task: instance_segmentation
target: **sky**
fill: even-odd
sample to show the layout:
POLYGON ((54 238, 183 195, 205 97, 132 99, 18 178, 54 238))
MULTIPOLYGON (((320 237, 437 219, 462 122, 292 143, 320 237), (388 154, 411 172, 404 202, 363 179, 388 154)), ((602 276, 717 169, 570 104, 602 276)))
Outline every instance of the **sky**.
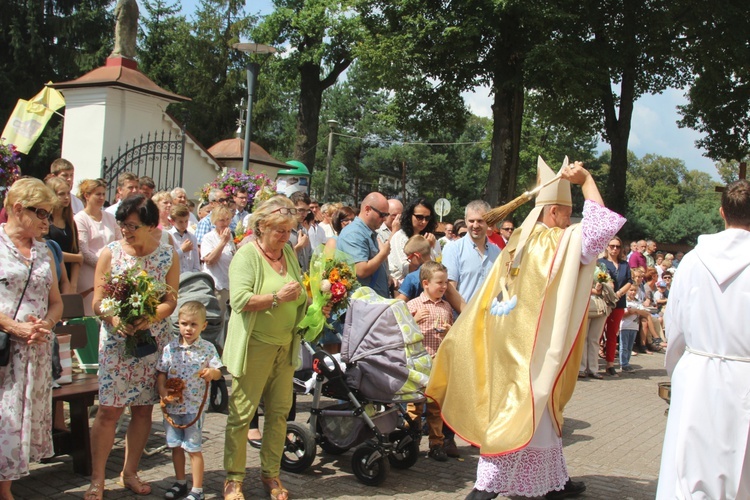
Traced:
MULTIPOLYGON (((709 173, 715 180, 720 181, 713 161, 703 156, 704 151, 695 146, 695 141, 701 137, 700 133, 688 128, 679 128, 676 123, 680 118, 676 107, 686 103, 683 90, 669 89, 661 94, 643 96, 635 102, 628 148, 640 158, 649 153, 683 160, 688 170, 697 170, 709 173)), ((491 117, 491 107, 492 99, 487 88, 480 87, 471 92, 465 92, 463 96, 471 112, 479 116, 491 117)), ((247 13, 264 15, 273 11, 273 0, 256 0, 246 2, 247 13)), ((183 13, 189 16, 194 11, 200 0, 182 0, 183 13)), ((600 141, 598 153, 610 148, 607 143, 600 141)))

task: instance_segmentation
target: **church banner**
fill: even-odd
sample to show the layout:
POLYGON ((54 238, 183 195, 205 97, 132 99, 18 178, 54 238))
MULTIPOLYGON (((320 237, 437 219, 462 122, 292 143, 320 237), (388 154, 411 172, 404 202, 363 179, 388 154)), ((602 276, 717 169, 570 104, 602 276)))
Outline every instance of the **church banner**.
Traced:
POLYGON ((41 134, 52 114, 65 105, 65 101, 62 95, 56 90, 45 86, 45 88, 30 100, 19 99, 13 112, 2 133, 7 143, 14 144, 19 152, 27 154, 41 134))

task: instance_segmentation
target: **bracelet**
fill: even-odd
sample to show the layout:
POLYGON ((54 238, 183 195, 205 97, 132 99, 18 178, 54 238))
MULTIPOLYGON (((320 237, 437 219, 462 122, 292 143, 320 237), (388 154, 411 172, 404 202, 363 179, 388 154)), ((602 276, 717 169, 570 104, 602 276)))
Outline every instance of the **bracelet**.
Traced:
POLYGON ((272 301, 271 308, 273 309, 279 306, 279 300, 276 291, 275 291, 273 292, 272 293, 272 301))

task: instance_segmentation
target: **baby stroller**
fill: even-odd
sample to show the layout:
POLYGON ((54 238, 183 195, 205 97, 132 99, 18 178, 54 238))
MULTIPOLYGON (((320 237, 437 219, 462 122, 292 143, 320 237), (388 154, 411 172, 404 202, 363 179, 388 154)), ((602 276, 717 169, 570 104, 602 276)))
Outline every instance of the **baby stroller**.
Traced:
POLYGON ((402 403, 424 401, 423 389, 427 383, 431 366, 431 358, 422 345, 423 336, 403 301, 382 298, 369 288, 363 287, 353 293, 343 332, 341 362, 321 349, 313 353, 313 369, 316 374, 309 426, 288 423, 288 435, 281 466, 285 471, 299 473, 309 467, 315 459, 317 444, 327 453, 339 455, 356 446, 352 459, 352 471, 362 483, 373 486, 381 484, 386 478, 391 466, 406 470, 418 461, 421 432, 421 423, 412 421, 402 407, 402 403), (344 401, 324 407, 321 401, 322 396, 344 401))
MULTIPOLYGON (((214 292, 215 286, 213 278, 208 274, 201 272, 190 272, 181 274, 177 305, 171 317, 174 334, 179 335, 178 314, 180 307, 185 303, 191 301, 198 301, 206 307, 206 314, 207 328, 201 333, 202 338, 212 343, 220 355, 223 351, 224 339, 224 318, 222 318, 218 300, 214 292)), ((212 411, 225 413, 228 408, 228 392, 225 380, 221 378, 211 382, 211 387, 209 403, 209 407, 212 411)))

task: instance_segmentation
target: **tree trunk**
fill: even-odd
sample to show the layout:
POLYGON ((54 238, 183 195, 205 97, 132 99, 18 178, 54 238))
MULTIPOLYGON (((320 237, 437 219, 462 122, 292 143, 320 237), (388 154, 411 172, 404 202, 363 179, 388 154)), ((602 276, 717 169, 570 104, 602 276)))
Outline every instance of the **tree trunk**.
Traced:
POLYGON ((297 137, 295 145, 294 158, 304 163, 312 175, 315 165, 318 138, 319 118, 322 100, 322 91, 320 77, 320 66, 310 63, 306 63, 300 67, 300 94, 296 130, 297 137))
POLYGON ((486 200, 494 207, 512 200, 515 196, 518 169, 524 98, 523 89, 507 89, 505 85, 496 81, 492 107, 493 115, 493 133, 491 145, 491 158, 487 188, 486 200))

